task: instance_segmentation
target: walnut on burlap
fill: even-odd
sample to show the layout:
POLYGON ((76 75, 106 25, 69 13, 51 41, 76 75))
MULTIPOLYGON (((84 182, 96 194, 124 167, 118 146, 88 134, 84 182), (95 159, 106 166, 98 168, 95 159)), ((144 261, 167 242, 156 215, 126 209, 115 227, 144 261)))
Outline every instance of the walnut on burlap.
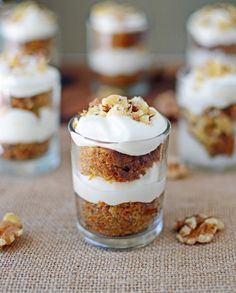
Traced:
POLYGON ((25 179, 0 176, 0 216, 9 211, 14 211, 22 218, 25 234, 12 246, 0 253, 0 292, 93 292, 137 292, 144 293, 161 292, 165 293, 176 292, 186 292, 229 293, 236 292, 236 192, 235 185, 236 173, 219 174, 195 173, 185 180, 168 182, 164 208, 165 224, 164 230, 160 237, 147 247, 130 251, 110 251, 93 247, 82 240, 77 232, 74 201, 74 196, 72 188, 69 149, 69 135, 65 129, 61 132, 62 138, 62 155, 63 161, 61 167, 55 172, 38 177, 25 179), (203 213, 218 217, 225 222, 226 229, 217 235, 212 243, 206 245, 186 246, 176 241, 173 227, 175 220, 195 213, 203 213))

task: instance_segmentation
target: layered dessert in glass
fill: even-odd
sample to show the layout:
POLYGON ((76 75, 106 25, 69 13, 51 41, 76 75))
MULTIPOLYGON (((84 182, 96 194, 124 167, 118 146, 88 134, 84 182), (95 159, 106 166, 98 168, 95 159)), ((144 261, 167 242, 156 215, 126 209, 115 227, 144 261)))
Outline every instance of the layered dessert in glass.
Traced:
POLYGON ((161 232, 163 224, 162 213, 163 196, 165 191, 167 150, 170 127, 169 121, 153 108, 149 106, 141 97, 135 97, 131 99, 117 95, 113 95, 94 101, 87 110, 70 120, 69 128, 72 139, 72 171, 78 218, 78 227, 85 239, 99 246, 114 248, 125 248, 145 245, 151 241, 161 232))
POLYGON ((183 160, 193 166, 211 169, 221 171, 236 166, 236 146, 235 142, 236 136, 236 66, 231 65, 214 60, 211 60, 202 65, 188 71, 183 72, 179 75, 178 86, 178 102, 181 109, 181 119, 179 124, 178 143, 179 154, 183 160))
POLYGON ((4 41, 5 48, 8 52, 21 53, 28 55, 42 55, 50 59, 54 58, 55 60, 57 54, 56 50, 55 40, 58 29, 57 21, 55 15, 49 10, 35 3, 36 2, 27 1, 19 4, 13 7, 5 16, 2 21, 2 33, 4 41))
POLYGON ((101 83, 106 85, 124 88, 131 92, 137 88, 143 91, 145 86, 145 78, 150 64, 147 43, 147 39, 149 28, 148 22, 145 14, 141 11, 125 4, 121 4, 114 2, 101 2, 92 7, 89 19, 87 24, 88 46, 88 58, 89 64, 96 77, 101 83))
POLYGON ((187 28, 189 39, 188 49, 187 53, 188 63, 191 66, 196 66, 201 64, 212 58, 231 64, 236 64, 236 7, 232 4, 222 4, 215 4, 203 7, 203 8, 193 14, 189 19, 187 24, 187 28))
POLYGON ((17 174, 33 174, 51 170, 58 166, 60 160, 58 142, 59 108, 60 106, 60 76, 58 70, 48 65, 44 58, 37 58, 28 56, 10 55, 3 54, 0 58, 0 171, 4 173, 17 174))

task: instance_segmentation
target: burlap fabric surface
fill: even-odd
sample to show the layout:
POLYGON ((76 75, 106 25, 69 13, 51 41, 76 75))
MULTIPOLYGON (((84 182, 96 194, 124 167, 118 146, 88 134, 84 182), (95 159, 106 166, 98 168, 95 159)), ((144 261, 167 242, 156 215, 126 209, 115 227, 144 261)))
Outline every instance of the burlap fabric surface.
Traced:
POLYGON ((210 175, 206 173, 195 173, 187 179, 168 183, 165 201, 165 227, 163 232, 157 240, 145 248, 129 251, 110 251, 93 247, 85 243, 80 237, 77 231, 74 202, 74 197, 71 184, 71 176, 69 150, 69 137, 65 129, 61 132, 62 138, 62 155, 63 159, 61 167, 51 174, 29 179, 0 177, 0 216, 9 211, 16 211, 21 217, 24 224, 25 235, 12 246, 0 253, 0 292, 120 292, 138 292, 142 293, 163 292, 210 292, 215 293, 220 292, 229 293, 236 292, 236 172, 219 175, 210 175), (226 229, 218 234, 212 243, 206 245, 188 246, 178 243, 172 230, 175 219, 199 212, 219 217, 226 223, 226 229))

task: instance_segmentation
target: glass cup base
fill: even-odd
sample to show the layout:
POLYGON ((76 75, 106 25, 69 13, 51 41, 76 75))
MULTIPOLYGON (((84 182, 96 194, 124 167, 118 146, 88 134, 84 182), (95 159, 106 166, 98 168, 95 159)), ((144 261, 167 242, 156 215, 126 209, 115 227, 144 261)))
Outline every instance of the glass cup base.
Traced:
POLYGON ((88 243, 102 248, 117 249, 125 249, 138 248, 143 247, 147 245, 157 238, 157 237, 161 232, 163 228, 163 212, 161 211, 158 217, 153 224, 149 229, 143 232, 137 234, 124 237, 108 237, 89 232, 88 230, 83 227, 77 221, 77 226, 79 231, 84 238, 88 243))
POLYGON ((25 161, 9 160, 1 159, 0 157, 0 174, 6 175, 25 176, 38 175, 49 172, 55 169, 59 166, 61 161, 60 158, 60 153, 59 140, 58 136, 54 136, 51 140, 49 147, 49 149, 46 154, 39 158, 32 160, 25 161))

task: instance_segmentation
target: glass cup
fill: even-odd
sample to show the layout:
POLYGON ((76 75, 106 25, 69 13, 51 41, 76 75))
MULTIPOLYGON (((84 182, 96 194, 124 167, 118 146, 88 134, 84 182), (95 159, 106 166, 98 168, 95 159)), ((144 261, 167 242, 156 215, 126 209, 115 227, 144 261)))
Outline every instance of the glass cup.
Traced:
POLYGON ((60 40, 59 29, 55 13, 42 6, 42 7, 33 2, 23 2, 8 7, 2 14, 1 25, 1 30, 3 41, 3 48, 6 52, 14 54, 22 54, 27 55, 42 56, 51 61, 50 64, 56 65, 60 64, 59 50, 60 40))
POLYGON ((51 79, 46 81, 44 76, 41 80, 38 74, 35 78, 31 77, 28 84, 26 78, 21 76, 15 79, 15 84, 13 83, 13 88, 9 87, 3 90, 0 85, 0 173, 14 175, 35 175, 53 170, 60 164, 59 131, 60 107, 61 88, 60 83, 60 75, 57 69, 50 67, 50 75, 51 79), (11 93, 16 83, 21 90, 22 94, 15 96, 11 93), (26 88, 36 92, 30 96, 24 96, 24 92, 26 88), (47 90, 40 90, 45 87, 46 83, 47 90))
POLYGON ((180 119, 178 125, 178 152, 181 159, 183 161, 191 167, 215 171, 223 171, 232 168, 236 166, 236 98, 235 94, 233 84, 231 82, 228 84, 219 83, 213 88, 210 83, 207 89, 212 88, 211 92, 206 96, 206 91, 200 91, 196 97, 197 90, 194 93, 196 100, 192 95, 193 92, 190 89, 188 77, 191 70, 186 69, 180 72, 177 79, 177 98, 180 109, 180 119), (229 101, 228 106, 222 107, 224 97, 227 101, 227 96, 229 101), (202 106, 208 103, 208 108, 202 106), (230 91, 234 93, 228 97, 230 91), (223 92, 225 97, 221 96, 223 92))
POLYGON ((130 95, 143 95, 149 90, 148 73, 150 69, 150 57, 147 39, 149 34, 149 26, 139 31, 119 32, 107 32, 99 31, 88 19, 87 26, 87 49, 88 63, 92 72, 94 73, 94 84, 96 89, 102 86, 119 89, 130 95))
POLYGON ((73 184, 75 194, 77 213, 77 225, 81 234, 88 242, 98 246, 118 249, 145 246, 156 238, 163 228, 163 201, 166 179, 166 173, 168 142, 170 127, 169 121, 167 121, 167 126, 164 132, 152 139, 119 143, 111 143, 100 141, 95 141, 84 137, 77 133, 73 127, 74 123, 80 117, 73 117, 69 123, 69 129, 72 139, 72 147, 71 151, 73 184), (144 145, 154 145, 154 150, 145 155, 137 156, 131 156, 121 153, 122 149, 129 147, 137 150, 144 145))

